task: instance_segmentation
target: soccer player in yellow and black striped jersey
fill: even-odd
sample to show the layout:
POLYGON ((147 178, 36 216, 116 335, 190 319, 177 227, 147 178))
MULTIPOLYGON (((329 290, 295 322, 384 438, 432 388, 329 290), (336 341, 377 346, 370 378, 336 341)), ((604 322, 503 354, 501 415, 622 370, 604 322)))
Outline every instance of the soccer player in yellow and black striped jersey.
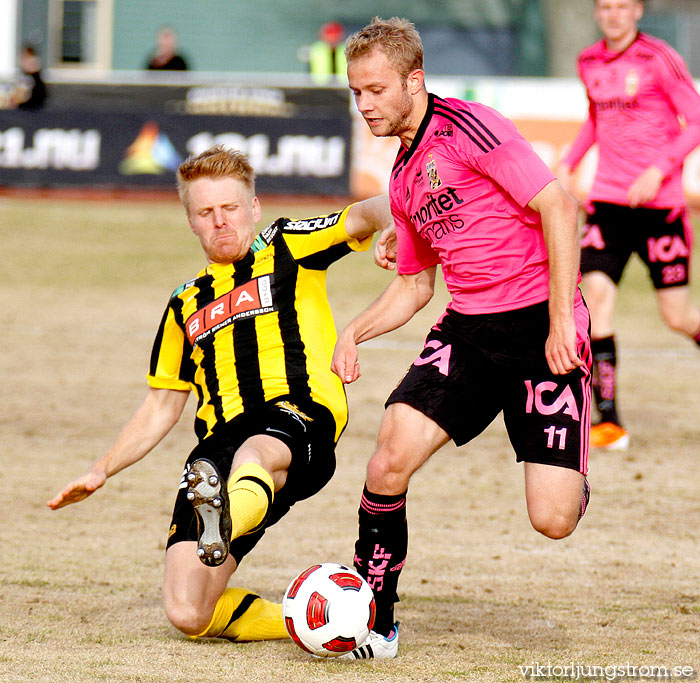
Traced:
POLYGON ((192 231, 199 239, 209 265, 172 293, 156 335, 147 379, 149 388, 145 399, 106 454, 46 504, 54 510, 88 497, 111 476, 145 456, 179 420, 191 390, 197 395, 195 429, 199 442, 187 460, 175 504, 167 546, 164 588, 165 610, 172 624, 191 637, 211 636, 240 640, 287 638, 280 606, 241 588, 227 588, 228 579, 269 527, 283 517, 293 504, 316 493, 330 480, 335 468, 334 447, 347 422, 347 406, 342 383, 330 368, 336 334, 324 284, 328 266, 349 252, 367 250, 374 232, 391 226, 388 198, 380 197, 356 203, 339 212, 303 220, 278 219, 256 235, 255 226, 262 214, 254 190, 254 172, 245 155, 217 146, 185 161, 178 170, 178 188, 192 231))

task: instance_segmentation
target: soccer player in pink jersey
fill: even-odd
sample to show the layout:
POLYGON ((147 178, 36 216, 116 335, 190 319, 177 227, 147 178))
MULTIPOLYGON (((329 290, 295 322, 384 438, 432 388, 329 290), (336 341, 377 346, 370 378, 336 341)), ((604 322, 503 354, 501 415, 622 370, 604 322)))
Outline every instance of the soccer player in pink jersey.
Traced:
POLYGON ((691 228, 687 218, 681 179, 684 159, 700 142, 700 99, 683 60, 667 43, 637 31, 644 7, 642 0, 595 0, 594 15, 604 38, 583 51, 578 58, 578 69, 589 99, 589 116, 558 171, 565 188, 571 187, 571 174, 588 149, 597 142, 600 158, 589 200, 588 214, 582 238, 581 266, 584 292, 591 312, 593 363, 593 388, 600 419, 591 429, 591 446, 624 451, 630 439, 620 420, 616 403, 616 347, 613 322, 617 288, 629 258, 635 251, 645 263, 654 286, 663 320, 673 330, 686 335, 700 345, 700 311, 691 302, 688 289, 691 228))
POLYGON ((366 643, 343 658, 393 658, 398 652, 398 633, 393 615, 399 576, 407 555, 406 493, 411 475, 451 438, 459 446, 479 435, 501 411, 518 461, 524 461, 527 510, 534 529, 551 538, 562 538, 572 533, 585 509, 589 491, 586 479, 590 412, 590 372, 589 315, 578 288, 579 243, 576 204, 510 121, 494 110, 478 103, 438 97, 425 90, 422 39, 407 19, 375 20, 346 41, 349 83, 358 108, 375 136, 397 136, 402 143, 390 178, 390 195, 397 239, 397 275, 381 296, 343 330, 337 343, 332 367, 346 384, 359 378, 357 344, 403 325, 433 297, 436 266, 440 265, 452 299, 447 309, 428 334, 424 348, 388 400, 375 452, 370 460, 359 512, 359 538, 355 547, 355 565, 374 590, 377 607, 376 624, 366 643))

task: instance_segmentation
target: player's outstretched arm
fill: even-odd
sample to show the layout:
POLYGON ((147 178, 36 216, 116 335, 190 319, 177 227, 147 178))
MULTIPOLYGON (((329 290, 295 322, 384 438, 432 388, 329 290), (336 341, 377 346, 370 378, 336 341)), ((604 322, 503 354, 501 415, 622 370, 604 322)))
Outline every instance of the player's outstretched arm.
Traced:
POLYGON ((45 503, 49 508, 56 509, 81 501, 103 486, 108 478, 142 458, 168 433, 178 420, 184 408, 189 392, 150 388, 143 402, 121 431, 112 447, 81 476, 70 482, 53 498, 45 503))
POLYGON ((356 239, 362 239, 378 231, 382 231, 393 226, 393 219, 391 213, 389 199, 385 194, 352 204, 346 218, 345 228, 348 235, 356 239))
POLYGON ((424 307, 433 296, 436 268, 433 266, 415 274, 397 275, 378 299, 346 326, 340 334, 334 352, 331 367, 344 383, 354 382, 360 377, 357 344, 398 328, 407 322, 419 310, 424 307))
POLYGON ((688 155, 700 145, 700 96, 696 89, 692 78, 683 59, 674 51, 668 47, 666 58, 659 60, 658 85, 670 102, 674 111, 670 118, 683 120, 683 124, 675 135, 658 147, 657 155, 653 162, 631 185, 628 192, 628 204, 633 207, 643 205, 652 201, 659 192, 664 179, 680 168, 688 155))
POLYGON ((560 162, 557 168, 557 175, 562 185, 566 191, 571 193, 573 186, 573 173, 581 160, 596 141, 596 130, 594 120, 594 115, 589 107, 589 116, 579 131, 566 156, 560 162))

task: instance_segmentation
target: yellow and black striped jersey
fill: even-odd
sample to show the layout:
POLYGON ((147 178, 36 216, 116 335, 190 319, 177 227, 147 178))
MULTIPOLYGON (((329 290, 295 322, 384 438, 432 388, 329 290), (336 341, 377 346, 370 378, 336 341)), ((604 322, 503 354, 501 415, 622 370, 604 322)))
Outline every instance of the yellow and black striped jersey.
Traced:
POLYGON ((332 263, 350 252, 368 250, 372 237, 359 240, 349 237, 344 229, 349 206, 341 212, 302 220, 279 219, 262 230, 244 258, 232 264, 211 264, 172 293, 154 343, 147 380, 151 387, 179 390, 194 390, 199 398, 194 426, 200 441, 246 410, 283 395, 310 399, 327 407, 335 418, 337 439, 347 423, 347 404, 342 382, 330 369, 336 334, 326 290, 326 270, 332 263))

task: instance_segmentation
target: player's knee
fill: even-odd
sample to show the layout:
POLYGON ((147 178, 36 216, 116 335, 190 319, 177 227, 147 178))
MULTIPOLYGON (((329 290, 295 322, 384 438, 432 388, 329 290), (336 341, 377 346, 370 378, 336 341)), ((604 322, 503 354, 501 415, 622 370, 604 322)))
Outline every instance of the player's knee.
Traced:
POLYGON ((697 328, 697 319, 698 315, 689 301, 685 300, 679 302, 674 300, 668 301, 660 297, 660 311, 665 324, 674 332, 690 334, 694 333, 697 328))
POLYGON ((664 321, 668 328, 675 332, 682 333, 686 331, 685 317, 682 313, 677 311, 663 310, 662 313, 664 321))
POLYGON ((578 520, 577 516, 573 515, 568 515, 556 512, 543 513, 545 514, 530 515, 530 520, 534 529, 545 536, 552 539, 561 539, 567 537, 575 530, 578 520))
POLYGON ((392 448, 387 444, 382 444, 377 450, 368 463, 367 472, 367 482, 369 489, 376 493, 388 495, 397 494, 406 490, 412 472, 408 466, 407 460, 403 455, 392 448))
POLYGON ((201 634, 207 627, 211 619, 211 614, 204 612, 201 607, 185 601, 174 599, 165 599, 165 606, 166 615, 173 626, 187 635, 194 636, 201 634))

